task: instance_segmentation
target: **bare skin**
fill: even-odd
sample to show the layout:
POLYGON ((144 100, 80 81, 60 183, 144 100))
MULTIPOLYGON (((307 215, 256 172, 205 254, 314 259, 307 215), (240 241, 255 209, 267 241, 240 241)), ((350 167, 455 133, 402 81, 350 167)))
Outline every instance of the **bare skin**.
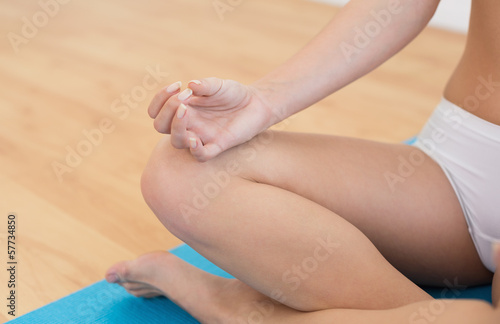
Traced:
MULTIPOLYGON (((158 131, 171 134, 158 144, 143 175, 142 190, 146 201, 162 223, 176 236, 238 279, 229 281, 201 273, 165 253, 150 254, 133 261, 117 264, 108 270, 106 277, 110 282, 118 282, 136 295, 151 297, 157 294, 170 297, 204 323, 235 322, 251 310, 255 302, 273 301, 272 323, 302 321, 308 313, 308 322, 357 319, 380 317, 380 322, 389 323, 387 316, 401 319, 434 301, 415 284, 443 285, 446 280, 464 285, 490 284, 493 274, 482 265, 471 238, 456 195, 440 167, 431 159, 422 155, 422 163, 408 179, 394 190, 383 176, 387 171, 398 173, 399 157, 424 153, 413 147, 338 137, 262 131, 268 127, 359 78, 386 60, 413 39, 426 24, 438 4, 438 0, 402 1, 400 7, 390 7, 382 0, 352 0, 315 39, 284 65, 250 86, 244 86, 234 81, 211 78, 189 83, 192 95, 175 87, 159 93, 148 108, 158 131), (392 10, 392 28, 385 28, 369 47, 351 57, 339 51, 339 44, 352 38, 353 27, 373 20, 369 10, 392 10), (210 297, 214 311, 208 310, 193 292, 203 286, 202 298, 210 297), (385 312, 357 311, 353 309, 385 309, 385 312), (199 284, 191 286, 185 284, 184 277, 199 284)), ((468 94, 476 94, 479 76, 500 80, 500 55, 499 24, 500 4, 494 0, 473 0, 471 28, 465 53, 443 94, 450 101, 495 124, 500 124, 500 114, 494 103, 500 99, 498 90, 472 108, 464 104, 468 94)), ((460 305, 478 316, 499 316, 485 304, 456 302, 447 306, 439 321, 453 323, 468 317, 458 311, 460 305)))
MULTIPOLYGON (((202 323, 222 323, 226 324, 257 323, 287 324, 300 323, 329 323, 336 322, 346 324, 370 323, 374 324, 427 323, 427 322, 448 324, 475 323, 497 323, 500 319, 500 302, 496 302, 496 307, 480 301, 456 300, 423 301, 392 309, 381 311, 334 309, 312 312, 301 312, 283 305, 256 291, 247 285, 236 279, 227 279, 218 277, 205 272, 164 251, 160 251, 144 255, 132 261, 124 261, 113 266, 108 272, 107 280, 121 285, 134 296, 149 298, 163 295, 175 302, 202 323)), ((500 293, 500 281, 493 286, 494 297, 500 293)), ((500 266, 500 249, 497 249, 498 262, 500 266)))
POLYGON ((500 76, 500 35, 498 32, 500 29, 500 23, 498 19, 500 15, 500 3, 494 0, 472 1, 472 12, 470 25, 466 48, 461 61, 460 61, 445 90, 444 95, 447 99, 481 118, 500 126, 500 110, 497 106, 500 99, 500 91, 498 91, 500 76), (479 98, 483 94, 487 97, 480 100, 480 104, 476 106, 466 100, 467 96, 478 96, 479 77, 487 78, 490 76, 496 84, 496 90, 489 95, 479 92, 479 98))

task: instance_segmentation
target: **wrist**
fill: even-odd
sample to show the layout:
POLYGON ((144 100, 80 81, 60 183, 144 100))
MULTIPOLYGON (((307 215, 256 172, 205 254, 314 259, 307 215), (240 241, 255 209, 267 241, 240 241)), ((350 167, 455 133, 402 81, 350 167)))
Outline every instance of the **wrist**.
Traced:
POLYGON ((290 113, 286 100, 282 95, 280 89, 282 85, 275 82, 265 82, 257 81, 249 86, 254 96, 263 110, 265 127, 266 129, 276 124, 289 117, 293 113, 290 113))

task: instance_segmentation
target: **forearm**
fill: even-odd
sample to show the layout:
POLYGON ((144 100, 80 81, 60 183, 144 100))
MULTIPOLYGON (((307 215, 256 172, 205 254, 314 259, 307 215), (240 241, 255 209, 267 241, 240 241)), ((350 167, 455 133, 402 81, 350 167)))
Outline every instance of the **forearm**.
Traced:
POLYGON ((330 23, 300 51, 284 64, 253 84, 276 118, 271 123, 271 125, 313 104, 366 74, 387 60, 409 43, 427 25, 440 0, 352 0, 342 8, 330 23))

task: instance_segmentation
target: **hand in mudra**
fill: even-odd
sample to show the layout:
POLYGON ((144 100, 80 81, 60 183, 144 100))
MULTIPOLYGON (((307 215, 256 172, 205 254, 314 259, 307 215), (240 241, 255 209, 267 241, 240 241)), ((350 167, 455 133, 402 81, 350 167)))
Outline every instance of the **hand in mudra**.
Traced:
POLYGON ((224 80, 216 78, 206 78, 206 79, 190 81, 187 89, 181 92, 181 83, 177 82, 159 92, 153 99, 148 110, 149 115, 155 119, 154 126, 158 132, 171 135, 171 142, 174 147, 180 149, 185 149, 189 148, 193 156, 200 161, 206 161, 226 150, 249 140, 269 127, 273 117, 269 109, 264 103, 257 89, 232 80, 224 80))

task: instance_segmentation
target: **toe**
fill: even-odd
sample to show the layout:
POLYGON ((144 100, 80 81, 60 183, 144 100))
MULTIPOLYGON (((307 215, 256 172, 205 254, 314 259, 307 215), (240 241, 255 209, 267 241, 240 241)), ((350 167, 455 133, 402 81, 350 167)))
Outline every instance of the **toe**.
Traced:
POLYGON ((114 273, 109 273, 111 274, 107 274, 106 273, 105 278, 108 283, 118 283, 120 280, 118 276, 114 273))
POLYGON ((156 291, 157 290, 145 289, 137 289, 139 290, 135 290, 129 291, 127 292, 136 297, 148 298, 152 298, 160 296, 163 296, 163 294, 156 291))
POLYGON ((128 273, 129 273, 128 269, 128 265, 129 261, 123 261, 114 265, 108 269, 105 275, 105 279, 110 283, 118 283, 126 281, 128 281, 128 273))
POLYGON ((130 292, 132 291, 136 291, 140 289, 144 289, 145 287, 145 285, 140 283, 130 282, 122 282, 118 284, 120 285, 128 291, 130 292))

